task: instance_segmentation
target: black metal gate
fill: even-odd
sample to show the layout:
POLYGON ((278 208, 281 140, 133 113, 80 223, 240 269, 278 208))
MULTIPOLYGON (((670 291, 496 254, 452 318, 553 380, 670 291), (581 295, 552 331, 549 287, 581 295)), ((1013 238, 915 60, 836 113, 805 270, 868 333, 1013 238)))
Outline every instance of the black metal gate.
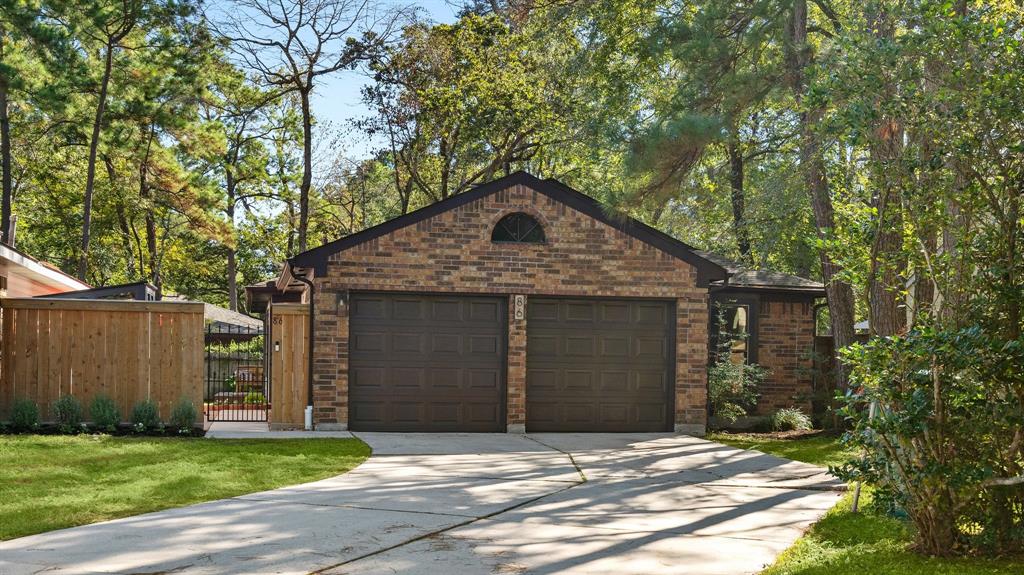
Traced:
POLYGON ((263 327, 249 327, 214 322, 206 326, 205 339, 205 380, 204 413, 209 422, 220 421, 244 422, 249 421, 266 421, 270 404, 268 379, 265 367, 266 348, 263 327))

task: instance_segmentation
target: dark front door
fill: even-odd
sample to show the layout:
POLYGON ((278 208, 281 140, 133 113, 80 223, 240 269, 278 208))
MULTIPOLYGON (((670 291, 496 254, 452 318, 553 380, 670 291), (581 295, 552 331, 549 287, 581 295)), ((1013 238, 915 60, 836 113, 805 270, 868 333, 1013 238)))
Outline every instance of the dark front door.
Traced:
POLYGON ((528 303, 527 330, 527 431, 576 431, 581 432, 670 431, 672 427, 675 316, 672 302, 639 300, 529 298, 528 303))
POLYGON ((505 432, 505 375, 507 320, 505 299, 479 296, 379 293, 362 293, 352 296, 349 323, 349 424, 352 430, 440 432, 444 431, 505 432))

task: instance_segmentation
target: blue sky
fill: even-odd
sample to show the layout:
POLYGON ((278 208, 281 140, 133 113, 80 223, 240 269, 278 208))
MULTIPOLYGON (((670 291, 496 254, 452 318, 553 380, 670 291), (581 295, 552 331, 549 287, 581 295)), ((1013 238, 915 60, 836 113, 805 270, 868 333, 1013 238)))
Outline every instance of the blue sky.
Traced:
MULTIPOLYGON (((368 109, 361 104, 360 88, 368 82, 366 76, 358 71, 338 73, 323 80, 317 88, 312 103, 314 112, 322 128, 347 129, 350 120, 368 115, 368 109)), ((424 16, 437 23, 453 22, 458 8, 456 4, 450 4, 445 0, 430 0, 406 3, 388 0, 388 4, 414 5, 422 8, 424 16)), ((344 137, 341 142, 343 149, 336 150, 353 159, 367 158, 374 147, 374 142, 361 141, 353 137, 344 137)), ((324 138, 326 134, 321 133, 319 137, 324 138)))

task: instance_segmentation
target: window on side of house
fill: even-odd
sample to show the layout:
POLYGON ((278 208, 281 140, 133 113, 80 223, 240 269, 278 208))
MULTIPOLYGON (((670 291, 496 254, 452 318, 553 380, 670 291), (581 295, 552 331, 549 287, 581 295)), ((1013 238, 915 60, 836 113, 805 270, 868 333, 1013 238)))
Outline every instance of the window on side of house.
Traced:
POLYGON ((719 336, 723 342, 728 342, 728 348, 729 358, 732 363, 738 364, 747 363, 749 359, 750 313, 750 306, 742 304, 725 304, 721 306, 722 316, 722 323, 719 336))
POLYGON ((535 218, 525 213, 519 212, 505 215, 496 225, 492 233, 492 241, 510 243, 545 243, 546 239, 543 228, 535 218))

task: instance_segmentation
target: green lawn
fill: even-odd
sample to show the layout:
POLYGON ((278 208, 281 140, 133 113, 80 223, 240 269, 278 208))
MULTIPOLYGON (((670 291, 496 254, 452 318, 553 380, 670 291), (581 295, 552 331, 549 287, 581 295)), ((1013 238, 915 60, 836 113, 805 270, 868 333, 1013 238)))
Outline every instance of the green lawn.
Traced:
MULTIPOLYGON (((761 575, 857 575, 879 573, 890 575, 988 575, 1024 573, 1024 561, 1001 561, 977 559, 934 559, 922 557, 908 550, 912 535, 909 525, 902 521, 867 511, 855 514, 850 511, 852 494, 846 494, 841 501, 780 557, 761 575)), ((712 434, 710 439, 745 449, 753 449, 791 459, 822 465, 841 463, 850 452, 843 448, 836 437, 819 435, 800 439, 763 438, 752 434, 712 434)), ((871 491, 865 488, 861 500, 862 506, 870 507, 871 491)))
POLYGON ((369 456, 370 447, 356 439, 226 440, 92 436, 0 436, 0 540, 175 507, 321 479, 350 470, 369 456))

